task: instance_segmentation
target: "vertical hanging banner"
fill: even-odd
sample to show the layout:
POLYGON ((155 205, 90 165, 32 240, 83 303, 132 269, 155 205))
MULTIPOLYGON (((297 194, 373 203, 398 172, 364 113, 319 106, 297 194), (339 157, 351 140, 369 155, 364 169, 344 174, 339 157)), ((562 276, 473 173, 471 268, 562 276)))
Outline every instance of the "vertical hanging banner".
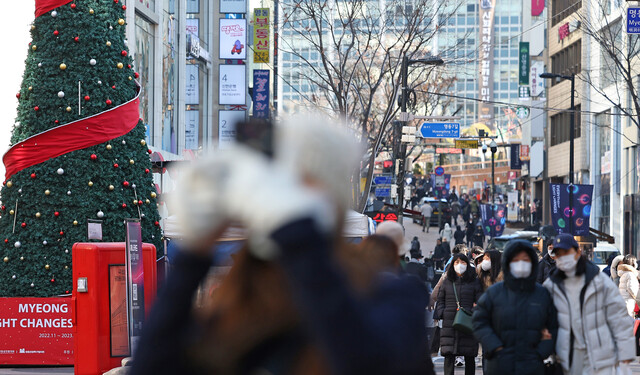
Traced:
POLYGON ((246 59, 246 42, 247 36, 246 32, 247 24, 247 19, 220 19, 219 40, 219 59, 246 59))
POLYGON ((519 84, 525 86, 529 86, 530 61, 529 42, 520 42, 519 47, 519 84))
POLYGON ((270 70, 254 70, 253 75, 253 118, 268 119, 270 114, 269 103, 269 94, 270 70))
POLYGON ((253 23, 253 33, 254 63, 270 63, 270 29, 269 25, 270 17, 269 8, 254 8, 253 23))
POLYGON ((573 215, 571 215, 569 201, 570 201, 569 192, 570 186, 567 184, 550 184, 551 212, 553 225, 558 233, 570 233, 570 228, 569 221, 571 216, 573 216, 573 236, 585 236, 589 234, 589 223, 593 190, 593 185, 573 185, 573 215))
POLYGON ((532 0, 531 7, 531 15, 534 16, 540 16, 544 10, 545 4, 545 0, 532 0))
POLYGON ((498 237, 503 234, 506 222, 507 206, 503 204, 482 204, 480 207, 480 211, 483 229, 486 236, 494 237, 498 237))
POLYGON ((440 175, 432 174, 431 173, 430 180, 432 187, 438 198, 443 198, 447 199, 449 196, 450 183, 451 179, 451 174, 444 174, 440 175))
POLYGON ((510 145, 510 169, 515 170, 522 170, 521 166, 520 151, 520 146, 522 146, 518 143, 514 143, 510 145))
POLYGON ((141 225, 138 219, 128 219, 126 222, 126 255, 127 277, 127 292, 129 312, 129 330, 131 345, 131 352, 135 352, 138 341, 141 335, 142 327, 145 315, 144 298, 144 274, 142 254, 142 244, 141 225))
POLYGON ((479 117, 479 121, 488 125, 492 125, 494 114, 493 98, 494 44, 494 26, 495 4, 496 0, 479 0, 480 4, 480 25, 478 38, 480 42, 479 51, 479 96, 482 101, 478 105, 479 117))

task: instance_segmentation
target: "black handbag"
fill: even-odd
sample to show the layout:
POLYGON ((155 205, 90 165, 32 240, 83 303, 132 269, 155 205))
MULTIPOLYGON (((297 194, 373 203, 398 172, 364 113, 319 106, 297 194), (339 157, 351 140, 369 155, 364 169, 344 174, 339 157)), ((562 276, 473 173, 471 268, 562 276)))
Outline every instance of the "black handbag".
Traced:
POLYGON ((458 298, 456 289, 454 281, 453 286, 454 294, 456 299, 457 307, 457 311, 453 323, 453 328, 463 333, 470 335, 473 333, 472 318, 472 314, 461 306, 458 298))

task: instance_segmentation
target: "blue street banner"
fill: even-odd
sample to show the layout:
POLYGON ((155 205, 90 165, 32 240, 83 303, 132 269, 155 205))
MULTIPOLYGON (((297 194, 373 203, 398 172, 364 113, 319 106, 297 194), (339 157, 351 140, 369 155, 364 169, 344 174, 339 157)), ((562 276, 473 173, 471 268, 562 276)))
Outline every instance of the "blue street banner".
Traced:
POLYGON ((520 144, 515 144, 515 143, 510 145, 510 169, 513 170, 521 170, 522 168, 522 164, 520 158, 520 144))
POLYGON ((129 330, 131 345, 131 352, 135 352, 136 347, 141 334, 143 322, 145 317, 144 292, 144 274, 142 254, 142 247, 141 224, 139 220, 133 219, 127 219, 126 224, 126 261, 127 295, 129 315, 129 330))
POLYGON ((270 88, 269 84, 270 80, 270 70, 254 70, 253 75, 253 117, 259 119, 268 119, 270 115, 269 100, 270 88))
POLYGON ((627 10, 626 29, 628 34, 640 34, 640 8, 636 7, 628 7, 627 10))
POLYGON ((577 236, 585 236, 589 234, 589 224, 593 191, 593 185, 573 185, 573 215, 571 215, 570 204, 570 185, 566 184, 550 184, 550 190, 552 222, 554 227, 558 233, 568 233, 577 236), (570 233, 570 222, 572 216, 573 218, 573 233, 570 233))
POLYGON ((419 130, 422 137, 425 138, 460 138, 460 123, 426 123, 426 122, 421 125, 419 130))
POLYGON ((372 180, 374 180, 374 184, 379 185, 390 185, 392 182, 392 177, 388 176, 377 176, 372 180))
POLYGON ((437 198, 448 198, 449 194, 450 187, 451 175, 449 174, 438 175, 432 174, 430 177, 431 186, 437 198))
POLYGON ((503 204, 482 204, 480 207, 480 211, 482 223, 482 227, 486 236, 494 237, 498 237, 503 234, 506 223, 507 206, 503 204))

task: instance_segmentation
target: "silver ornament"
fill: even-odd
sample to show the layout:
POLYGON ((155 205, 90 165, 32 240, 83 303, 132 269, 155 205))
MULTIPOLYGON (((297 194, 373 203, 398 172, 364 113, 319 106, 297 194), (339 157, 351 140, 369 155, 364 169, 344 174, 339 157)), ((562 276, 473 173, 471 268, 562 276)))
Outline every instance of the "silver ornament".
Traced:
POLYGON ((135 189, 136 189, 136 185, 134 184, 132 184, 132 188, 135 189))
POLYGON ((67 195, 70 196, 72 194, 71 191, 67 191, 67 195))
POLYGON ((102 81, 100 79, 97 83, 100 85, 102 85, 102 81))
POLYGON ((65 97, 65 93, 63 91, 59 91, 58 93, 58 97, 60 98, 64 98, 65 97))
POLYGON ((18 248, 21 247, 21 242, 19 241, 17 241, 14 243, 14 247, 18 248))
POLYGON ((144 212, 143 214, 142 212, 141 217, 144 218, 145 216, 144 212))
POLYGON ((126 143, 126 141, 124 140, 122 140, 122 144, 125 145, 126 143))
POLYGON ((22 193, 22 189, 20 189, 19 188, 18 193, 22 193))
POLYGON ((42 67, 42 63, 38 63, 38 67, 42 67))
POLYGON ((94 66, 96 65, 96 61, 95 59, 91 59, 90 61, 90 65, 94 66))
POLYGON ((102 218, 104 217, 104 213, 101 211, 100 211, 97 213, 97 217, 102 218))
POLYGON ((42 244, 46 246, 48 243, 45 239, 42 243, 44 243, 42 244))
POLYGON ((62 175, 64 174, 64 169, 60 168, 57 170, 57 174, 62 175))
POLYGON ((65 249, 65 253, 69 254, 67 253, 69 253, 68 249, 65 249))
POLYGON ((111 26, 108 27, 110 28, 108 29, 113 30, 113 27, 111 26))
POLYGON ((31 283, 30 286, 33 287, 35 286, 34 283, 31 283))
POLYGON ((51 12, 51 16, 54 17, 56 17, 58 15, 57 10, 56 12, 55 10, 51 12))
POLYGON ((13 279, 15 280, 17 277, 16 275, 13 275, 12 278, 13 279))

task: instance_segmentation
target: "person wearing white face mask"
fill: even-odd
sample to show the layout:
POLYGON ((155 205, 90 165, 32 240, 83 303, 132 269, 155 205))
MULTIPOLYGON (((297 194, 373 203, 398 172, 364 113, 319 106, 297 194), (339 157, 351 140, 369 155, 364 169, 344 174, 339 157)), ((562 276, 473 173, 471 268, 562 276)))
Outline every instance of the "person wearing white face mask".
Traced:
POLYGON ((482 292, 482 288, 466 255, 459 253, 453 255, 450 265, 443 276, 443 281, 437 295, 437 302, 433 319, 442 320, 442 327, 440 331, 440 337, 441 353, 444 357, 444 375, 453 375, 455 355, 464 356, 465 368, 465 375, 471 375, 475 373, 475 363, 474 358, 478 353, 478 344, 473 335, 464 333, 453 328, 454 319, 458 309, 458 303, 465 311, 472 311, 482 292))
POLYGON ((617 365, 630 363, 635 357, 635 348, 632 319, 627 313, 626 307, 617 287, 606 275, 599 272, 599 268, 583 256, 578 244, 571 234, 560 234, 553 241, 557 269, 543 284, 551 294, 558 313, 559 326, 556 347, 557 359, 565 374, 578 375, 585 375, 615 374, 617 365))
POLYGON ((538 265, 536 252, 528 241, 516 240, 508 242, 501 260, 505 280, 489 287, 480 299, 473 315, 473 327, 475 335, 482 345, 485 363, 484 374, 495 374, 542 375, 545 371, 543 360, 554 352, 554 343, 557 330, 557 315, 549 292, 535 281, 538 265))
POLYGON ((500 252, 496 250, 491 250, 486 252, 481 256, 481 260, 476 268, 477 270, 478 277, 485 291, 494 284, 503 280, 503 273, 501 267, 501 258, 502 256, 500 252))

